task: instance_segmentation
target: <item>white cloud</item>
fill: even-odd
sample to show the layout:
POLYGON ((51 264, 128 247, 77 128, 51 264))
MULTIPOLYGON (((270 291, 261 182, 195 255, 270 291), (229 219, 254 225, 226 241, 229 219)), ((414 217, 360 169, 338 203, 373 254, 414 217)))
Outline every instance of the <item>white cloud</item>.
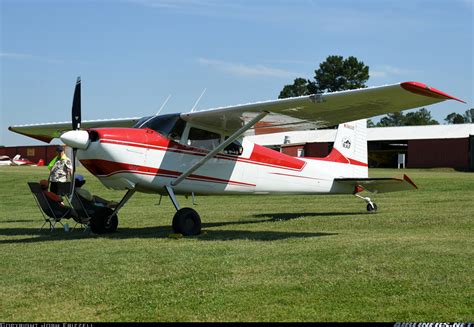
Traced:
POLYGON ((386 77, 389 76, 399 76, 408 75, 416 73, 416 71, 412 70, 404 69, 387 65, 381 65, 383 66, 378 66, 377 69, 369 71, 371 77, 380 78, 386 77))
POLYGON ((47 58, 39 56, 29 54, 10 52, 0 52, 0 58, 12 59, 19 60, 31 60, 42 61, 44 62, 57 64, 60 63, 64 63, 64 61, 60 60, 47 58))
POLYGON ((219 71, 229 73, 236 76, 265 77, 293 78, 299 75, 294 72, 289 71, 270 67, 259 64, 255 65, 248 65, 240 63, 236 63, 210 59, 202 58, 197 59, 200 65, 206 66, 219 71))
POLYGON ((240 5, 230 2, 223 1, 209 0, 125 0, 133 3, 151 8, 172 10, 183 13, 208 15, 212 13, 209 12, 218 11, 233 11, 237 9, 241 9, 246 8, 240 5))

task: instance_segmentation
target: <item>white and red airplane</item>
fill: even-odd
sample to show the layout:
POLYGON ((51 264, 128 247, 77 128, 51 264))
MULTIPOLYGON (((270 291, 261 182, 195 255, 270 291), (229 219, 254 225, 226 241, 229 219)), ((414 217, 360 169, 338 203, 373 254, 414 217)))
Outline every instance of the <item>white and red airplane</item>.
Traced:
POLYGON ((0 157, 0 166, 8 166, 13 165, 12 159, 9 156, 3 155, 1 156, 0 157))
POLYGON ((186 235, 200 234, 201 221, 197 212, 190 208, 180 208, 176 195, 213 194, 353 194, 365 200, 369 213, 377 210, 377 205, 368 198, 357 194, 364 190, 377 193, 415 189, 416 185, 405 175, 401 178, 368 178, 366 118, 388 113, 425 106, 450 99, 465 102, 419 82, 407 82, 384 86, 282 99, 183 113, 160 115, 138 118, 85 121, 81 124, 80 81, 78 77, 74 94, 72 114, 72 131, 69 123, 59 123, 11 126, 9 130, 48 142, 57 137, 72 148, 79 161, 108 188, 127 191, 112 215, 108 217, 93 217, 90 224, 93 233, 115 232, 118 222, 117 213, 136 191, 168 195, 176 209, 172 224, 174 231, 186 235), (250 142, 244 136, 256 133, 311 129, 339 124, 333 150, 326 158, 292 157, 250 142))
POLYGON ((0 156, 0 165, 11 166, 20 166, 24 165, 35 166, 44 166, 44 161, 45 160, 41 159, 36 163, 35 163, 25 158, 22 158, 20 154, 16 154, 12 159, 10 157, 6 156, 0 156))

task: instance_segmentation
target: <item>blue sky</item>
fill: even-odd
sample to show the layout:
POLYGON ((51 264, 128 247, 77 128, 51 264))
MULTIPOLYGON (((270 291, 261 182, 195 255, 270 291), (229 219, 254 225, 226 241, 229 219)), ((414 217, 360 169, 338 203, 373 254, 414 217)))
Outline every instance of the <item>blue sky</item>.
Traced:
POLYGON ((82 119, 120 118, 154 114, 165 100, 171 94, 163 113, 190 111, 202 91, 207 90, 196 108, 201 109, 277 98, 282 87, 298 77, 312 78, 319 65, 329 55, 355 56, 370 67, 369 86, 408 81, 423 82, 464 100, 467 104, 448 101, 428 107, 435 119, 441 122, 451 112, 463 113, 474 106, 473 87, 473 0, 362 0, 358 1, 278 0, 265 1, 167 0, 0 0, 1 22, 0 71, 1 124, 0 145, 43 144, 8 131, 8 126, 16 124, 69 121, 73 90, 77 75, 82 77, 82 119))

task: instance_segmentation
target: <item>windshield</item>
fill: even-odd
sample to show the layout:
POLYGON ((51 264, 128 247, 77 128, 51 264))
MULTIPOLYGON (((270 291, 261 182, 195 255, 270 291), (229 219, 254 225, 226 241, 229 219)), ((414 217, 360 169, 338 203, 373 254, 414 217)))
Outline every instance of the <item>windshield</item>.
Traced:
POLYGON ((164 136, 173 140, 179 142, 185 126, 185 121, 181 119, 179 113, 171 114, 150 117, 144 117, 133 126, 136 128, 149 128, 156 131, 164 136))

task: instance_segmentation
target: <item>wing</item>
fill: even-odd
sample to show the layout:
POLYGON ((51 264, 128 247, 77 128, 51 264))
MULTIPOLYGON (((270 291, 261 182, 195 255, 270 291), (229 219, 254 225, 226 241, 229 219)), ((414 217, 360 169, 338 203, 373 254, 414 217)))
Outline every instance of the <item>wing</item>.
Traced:
POLYGON ((180 114, 184 120, 203 126, 223 131, 230 134, 259 113, 265 111, 270 113, 263 119, 257 123, 250 134, 258 134, 296 130, 304 130, 336 125, 344 122, 373 117, 378 115, 420 107, 451 99, 464 102, 443 92, 418 82, 405 82, 397 84, 337 92, 274 100, 205 110, 180 114))
POLYGON ((381 193, 401 191, 417 189, 418 188, 410 178, 404 174, 403 179, 395 178, 338 178, 334 179, 335 183, 343 184, 353 186, 355 190, 357 187, 361 187, 366 190, 373 193, 381 193))
MULTIPOLYGON (((10 126, 8 130, 49 143, 52 139, 60 136, 63 132, 71 129, 71 122, 59 122, 57 123, 31 124, 27 125, 20 125, 10 126)), ((84 128, 113 127, 131 127, 142 117, 135 117, 133 118, 107 119, 101 120, 95 120, 83 121, 81 125, 84 128)))
MULTIPOLYGON (((391 85, 329 93, 260 102, 205 110, 197 112, 184 113, 180 116, 185 120, 208 128, 222 131, 227 134, 231 134, 262 112, 269 113, 250 130, 245 134, 268 133, 295 130, 304 130, 336 125, 341 123, 409 109, 428 105, 450 99, 462 101, 438 90, 421 83, 413 82, 407 82, 391 85)), ((72 129, 70 121, 60 123, 53 123, 9 126, 9 130, 46 142, 60 136, 62 132, 72 129)), ((141 117, 130 118, 82 121, 81 128, 114 127, 132 127, 141 117)))

